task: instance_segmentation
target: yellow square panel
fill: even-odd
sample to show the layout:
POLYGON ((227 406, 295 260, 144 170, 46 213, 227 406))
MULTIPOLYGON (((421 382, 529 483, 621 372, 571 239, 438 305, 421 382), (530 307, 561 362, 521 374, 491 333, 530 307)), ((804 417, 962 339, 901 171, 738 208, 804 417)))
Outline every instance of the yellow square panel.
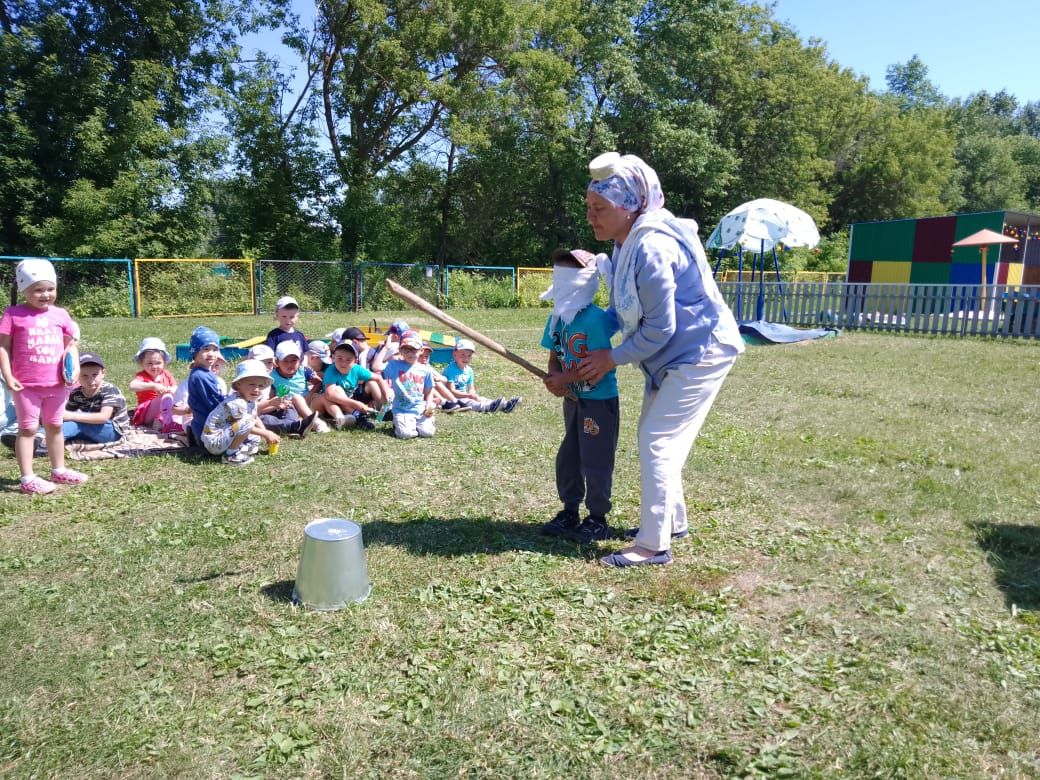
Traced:
POLYGON ((1017 285, 1022 283, 1023 273, 1023 263, 1008 263, 1008 271, 1006 284, 1011 285, 1017 285))
POLYGON ((911 262, 876 262, 873 264, 871 280, 872 283, 910 283, 911 267, 911 262))

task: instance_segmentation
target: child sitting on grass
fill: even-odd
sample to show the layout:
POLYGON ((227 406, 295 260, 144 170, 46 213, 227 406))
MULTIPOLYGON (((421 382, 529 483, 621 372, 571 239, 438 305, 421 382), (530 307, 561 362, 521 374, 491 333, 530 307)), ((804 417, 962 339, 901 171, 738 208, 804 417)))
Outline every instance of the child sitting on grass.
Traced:
POLYGON ((324 388, 323 406, 325 413, 332 418, 337 429, 354 426, 366 430, 374 428, 373 423, 367 418, 386 403, 389 391, 385 381, 357 362, 357 349, 350 339, 338 343, 333 353, 333 364, 327 367, 323 378, 324 388))
POLYGON ((161 339, 154 337, 146 337, 142 341, 134 360, 141 369, 130 382, 130 390, 136 394, 136 406, 131 422, 133 426, 151 426, 158 420, 157 427, 164 432, 179 432, 184 429, 173 420, 173 395, 177 388, 177 382, 169 371, 170 355, 161 339))
POLYGON ((405 331, 402 335, 397 355, 387 363, 383 370, 383 378, 390 382, 393 393, 393 413, 394 435, 400 439, 435 436, 434 405, 430 397, 433 391, 433 379, 431 373, 417 363, 418 355, 423 343, 415 331, 405 331))
POLYGON ((187 384, 187 403, 191 413, 191 418, 189 430, 195 443, 201 444, 203 428, 209 415, 224 398, 218 377, 214 370, 218 360, 222 356, 219 349, 219 337, 215 331, 205 326, 199 326, 192 332, 189 343, 189 354, 192 362, 187 384))
MULTIPOLYGON (((301 418, 296 409, 289 394, 278 395, 273 393, 273 384, 266 388, 257 404, 257 412, 261 420, 267 428, 281 435, 295 435, 302 439, 312 430, 318 430, 317 410, 301 418)), ((260 361, 271 376, 275 371, 275 354, 264 344, 259 344, 249 349, 248 358, 260 361)))
POLYGON ((130 426, 126 401, 120 390, 105 379, 106 371, 102 358, 95 353, 85 352, 80 355, 79 386, 70 394, 63 417, 63 435, 66 441, 86 441, 94 443, 109 443, 117 441, 125 435, 130 426))
MULTIPOLYGON (((522 402, 522 397, 488 399, 480 396, 475 390, 473 369, 470 365, 475 351, 475 345, 468 339, 462 338, 457 340, 452 359, 444 371, 449 388, 456 398, 458 403, 473 411, 488 413, 499 412, 510 413, 522 402)), ((455 408, 445 405, 445 411, 455 408)))
POLYGON ((210 454, 222 456, 222 462, 228 465, 239 466, 251 463, 259 450, 259 443, 262 438, 270 445, 280 443, 280 437, 266 428, 256 412, 257 403, 271 382, 271 378, 262 363, 256 360, 246 359, 238 364, 232 387, 232 392, 211 411, 204 424, 200 441, 210 454))
MULTIPOLYGON (((272 381, 272 396, 289 400, 299 418, 316 420, 317 416, 307 402, 306 397, 310 384, 316 379, 316 374, 309 368, 302 365, 302 353, 295 342, 282 341, 275 350, 274 369, 270 374, 272 381)), ((317 427, 314 432, 322 432, 317 427)))

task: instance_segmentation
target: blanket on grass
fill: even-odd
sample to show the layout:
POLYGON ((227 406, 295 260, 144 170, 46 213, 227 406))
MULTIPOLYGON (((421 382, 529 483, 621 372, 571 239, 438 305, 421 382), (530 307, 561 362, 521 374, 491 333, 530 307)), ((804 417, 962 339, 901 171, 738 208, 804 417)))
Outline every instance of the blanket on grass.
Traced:
POLYGON ((147 455, 164 454, 191 449, 185 434, 162 434, 150 428, 132 427, 121 439, 115 442, 99 444, 88 442, 73 442, 65 444, 68 458, 77 461, 87 461, 135 457, 147 455))

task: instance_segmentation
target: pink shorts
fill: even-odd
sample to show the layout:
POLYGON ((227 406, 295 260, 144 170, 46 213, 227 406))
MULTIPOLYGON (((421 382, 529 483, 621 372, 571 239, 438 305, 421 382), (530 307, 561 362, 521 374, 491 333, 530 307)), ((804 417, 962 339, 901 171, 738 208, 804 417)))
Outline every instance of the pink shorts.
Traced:
POLYGON ((18 421, 18 427, 23 430, 35 430, 42 418, 43 425, 58 426, 62 424, 65 405, 70 393, 70 389, 62 385, 47 387, 25 387, 20 391, 12 393, 18 421))

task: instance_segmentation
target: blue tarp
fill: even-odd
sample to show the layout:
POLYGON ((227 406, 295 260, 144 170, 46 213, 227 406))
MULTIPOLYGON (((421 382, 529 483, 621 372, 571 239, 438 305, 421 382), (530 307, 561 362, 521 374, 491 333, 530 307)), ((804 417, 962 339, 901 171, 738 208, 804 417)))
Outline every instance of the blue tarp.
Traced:
POLYGON ((739 323, 739 329, 746 343, 755 344, 785 344, 811 340, 836 337, 840 331, 834 328, 797 329, 783 324, 773 323, 762 320, 756 320, 739 323))

